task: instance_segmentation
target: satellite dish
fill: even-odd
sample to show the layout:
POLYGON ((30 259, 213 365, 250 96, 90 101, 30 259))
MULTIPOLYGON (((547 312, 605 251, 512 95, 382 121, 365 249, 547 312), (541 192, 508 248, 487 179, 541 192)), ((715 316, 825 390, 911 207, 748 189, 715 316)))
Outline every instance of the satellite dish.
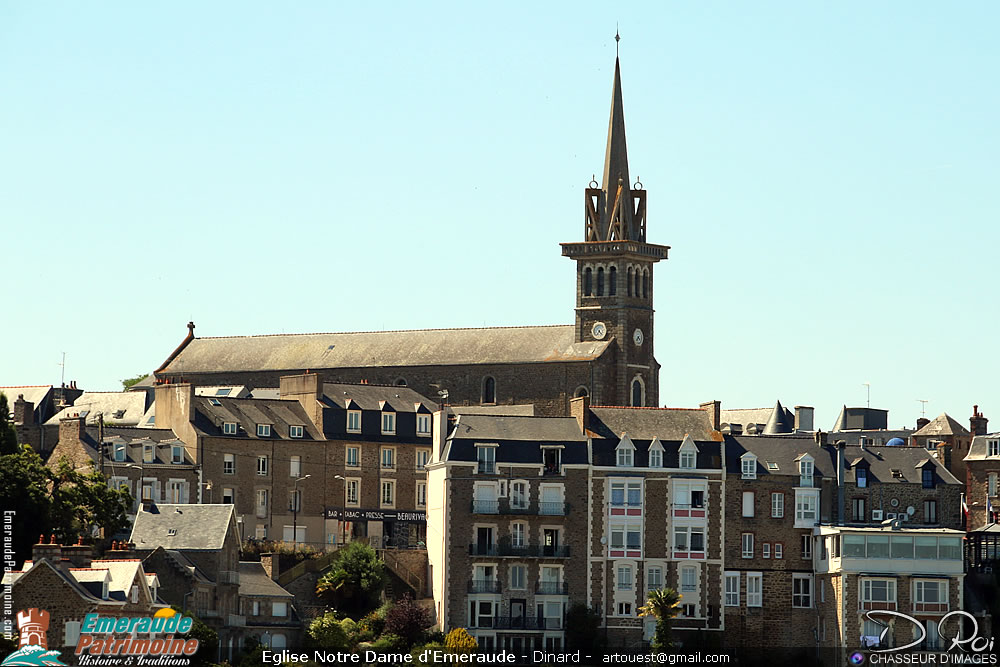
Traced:
POLYGON ((915 513, 915 507, 913 506, 908 506, 906 512, 908 516, 913 516, 915 513))

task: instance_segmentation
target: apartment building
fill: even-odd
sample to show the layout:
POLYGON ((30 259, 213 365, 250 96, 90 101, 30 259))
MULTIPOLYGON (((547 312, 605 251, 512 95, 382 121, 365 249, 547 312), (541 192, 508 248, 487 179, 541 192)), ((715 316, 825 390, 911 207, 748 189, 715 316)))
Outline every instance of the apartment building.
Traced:
POLYGON ((981 530, 996 523, 1000 505, 1000 440, 1000 433, 974 435, 964 462, 966 470, 968 518, 966 527, 970 531, 981 530))
POLYGON ((192 385, 157 385, 156 392, 157 425, 170 428, 191 443, 189 454, 202 468, 203 502, 234 504, 243 539, 280 540, 321 548, 364 536, 380 546, 416 546, 425 540, 427 486, 424 466, 431 454, 431 415, 438 405, 404 386, 322 383, 315 373, 280 378, 279 398, 234 398, 216 395, 199 395, 192 385))

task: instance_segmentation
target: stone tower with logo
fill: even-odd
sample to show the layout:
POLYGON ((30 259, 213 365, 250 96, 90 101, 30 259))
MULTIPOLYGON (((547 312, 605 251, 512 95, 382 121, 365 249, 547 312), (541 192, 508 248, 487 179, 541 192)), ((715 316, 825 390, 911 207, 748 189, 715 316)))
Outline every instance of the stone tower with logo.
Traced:
POLYGON ((646 192, 639 181, 630 184, 619 61, 616 57, 612 99, 602 184, 592 181, 585 193, 585 241, 561 244, 563 255, 577 261, 575 339, 580 342, 610 339, 615 350, 614 373, 602 383, 593 383, 593 404, 640 406, 659 406, 658 387, 659 365, 653 356, 653 264, 668 257, 669 246, 646 243, 646 192))

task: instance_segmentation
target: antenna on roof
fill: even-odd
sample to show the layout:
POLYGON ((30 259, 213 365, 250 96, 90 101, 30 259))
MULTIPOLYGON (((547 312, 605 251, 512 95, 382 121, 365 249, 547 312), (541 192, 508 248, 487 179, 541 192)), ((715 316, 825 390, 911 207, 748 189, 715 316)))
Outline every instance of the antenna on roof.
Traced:
POLYGON ((867 398, 866 407, 870 408, 870 382, 866 382, 862 385, 867 387, 867 398))
POLYGON ((921 407, 921 417, 925 417, 926 405, 926 403, 930 401, 927 399, 915 399, 922 404, 921 407))
POLYGON ((65 387, 65 364, 66 352, 62 352, 62 360, 60 364, 56 364, 61 366, 61 387, 65 387))

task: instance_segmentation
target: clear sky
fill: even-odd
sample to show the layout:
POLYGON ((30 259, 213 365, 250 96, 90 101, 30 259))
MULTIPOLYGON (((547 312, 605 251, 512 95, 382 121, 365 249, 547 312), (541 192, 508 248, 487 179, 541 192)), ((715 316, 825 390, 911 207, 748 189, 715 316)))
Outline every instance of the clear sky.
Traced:
POLYGON ((1000 429, 996 247, 1000 169, 999 5, 994 2, 789 2, 526 3, 7 2, 0 4, 0 265, 6 304, 0 336, 0 385, 59 383, 61 353, 66 351, 66 378, 87 389, 115 390, 123 379, 156 368, 182 339, 191 318, 202 336, 564 323, 573 321, 574 269, 557 244, 583 239, 583 189, 602 165, 614 63, 614 30, 619 25, 630 170, 649 191, 649 241, 673 246, 670 259, 655 269, 655 353, 662 366, 660 402, 677 407, 719 398, 725 407, 814 404, 818 425, 829 430, 841 404, 864 405, 869 381, 872 406, 890 409, 890 426, 913 425, 926 398, 928 417, 947 411, 965 424, 976 402, 1000 429))

